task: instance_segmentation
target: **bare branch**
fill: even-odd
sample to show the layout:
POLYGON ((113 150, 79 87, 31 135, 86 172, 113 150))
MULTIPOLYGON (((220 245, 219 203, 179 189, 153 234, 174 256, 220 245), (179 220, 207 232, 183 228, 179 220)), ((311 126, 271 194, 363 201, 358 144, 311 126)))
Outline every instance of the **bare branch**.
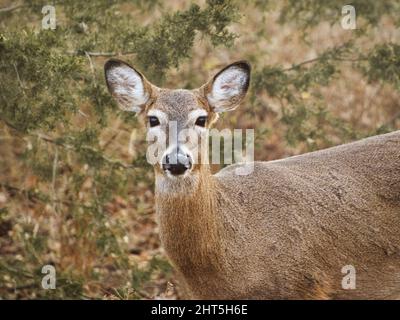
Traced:
POLYGON ((77 50, 73 51, 67 51, 67 54, 72 55, 87 55, 95 57, 104 57, 121 56, 135 54, 135 52, 100 52, 82 51, 77 50))
POLYGON ((58 147, 56 147, 55 150, 55 155, 53 163, 52 174, 52 197, 53 207, 56 212, 57 212, 57 207, 56 203, 57 199, 56 184, 56 178, 58 162, 58 147))
MULTIPOLYGON (((112 159, 109 158, 105 156, 98 150, 89 146, 82 146, 81 149, 90 151, 99 154, 102 159, 110 165, 124 168, 125 169, 134 169, 135 167, 136 166, 126 164, 122 162, 112 159)), ((38 134, 28 134, 29 136, 36 137, 42 140, 62 147, 69 150, 78 151, 73 145, 67 144, 40 133, 36 133, 38 134)), ((7 126, 18 132, 19 132, 18 128, 17 128, 13 125, 4 119, 0 118, 7 126)))
POLYGON ((13 5, 12 5, 8 7, 6 7, 0 8, 0 13, 4 13, 13 11, 20 8, 24 6, 23 4, 15 4, 13 5))
MULTIPOLYGON (((38 133, 40 134, 36 134, 37 137, 47 142, 55 144, 64 147, 64 148, 76 151, 76 149, 74 146, 57 141, 52 138, 45 135, 38 133)), ((101 154, 101 158, 106 162, 111 165, 114 165, 127 169, 135 168, 134 167, 133 165, 129 165, 116 160, 111 159, 101 154)), ((92 152, 99 153, 99 150, 96 149, 89 146, 82 146, 81 149, 87 150, 92 152)))

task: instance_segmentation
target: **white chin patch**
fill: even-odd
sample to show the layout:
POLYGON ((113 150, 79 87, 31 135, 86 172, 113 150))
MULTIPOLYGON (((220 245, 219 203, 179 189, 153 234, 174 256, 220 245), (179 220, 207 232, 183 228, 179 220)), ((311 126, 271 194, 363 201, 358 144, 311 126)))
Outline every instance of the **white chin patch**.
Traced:
POLYGON ((189 171, 184 174, 180 176, 175 176, 167 171, 165 174, 157 173, 156 176, 155 183, 156 193, 165 194, 189 194, 195 191, 197 186, 199 182, 199 177, 197 173, 189 172, 189 171))

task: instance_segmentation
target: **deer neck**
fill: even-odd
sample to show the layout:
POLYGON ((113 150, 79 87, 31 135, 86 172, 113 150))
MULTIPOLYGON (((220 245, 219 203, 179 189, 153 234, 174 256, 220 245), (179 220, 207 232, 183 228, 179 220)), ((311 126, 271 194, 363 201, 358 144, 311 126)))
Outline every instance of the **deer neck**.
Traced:
POLYGON ((178 269, 185 274, 199 274, 199 268, 206 275, 211 272, 220 268, 224 250, 223 247, 224 242, 220 239, 219 235, 223 226, 217 213, 216 206, 216 184, 208 167, 204 166, 200 168, 198 181, 195 188, 190 193, 164 193, 157 189, 157 182, 156 185, 156 206, 160 227, 160 237, 167 254, 178 269))

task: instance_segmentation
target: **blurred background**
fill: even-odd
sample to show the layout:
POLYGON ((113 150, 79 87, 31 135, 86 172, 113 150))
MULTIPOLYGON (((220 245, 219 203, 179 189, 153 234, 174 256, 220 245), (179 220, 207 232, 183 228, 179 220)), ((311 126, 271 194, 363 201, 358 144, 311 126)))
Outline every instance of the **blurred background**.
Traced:
POLYGON ((255 160, 273 160, 356 140, 365 137, 400 129, 400 2, 396 0, 323 1, 319 0, 247 1, 208 0, 204 1, 117 0, 79 1, 0 1, 0 298, 7 299, 175 299, 181 297, 179 283, 160 245, 154 207, 153 172, 145 157, 146 147, 143 124, 132 114, 120 112, 106 90, 103 72, 104 62, 112 56, 127 61, 143 72, 156 85, 172 88, 196 88, 226 64, 241 59, 248 59, 253 67, 250 93, 242 106, 233 112, 223 114, 216 128, 254 128, 256 137, 255 160), (42 266, 54 264, 57 274, 56 290, 42 289, 42 266), (356 10, 356 29, 343 29, 342 6, 351 4, 356 10), (47 29, 49 10, 41 11, 46 4, 54 7, 56 27, 47 29))

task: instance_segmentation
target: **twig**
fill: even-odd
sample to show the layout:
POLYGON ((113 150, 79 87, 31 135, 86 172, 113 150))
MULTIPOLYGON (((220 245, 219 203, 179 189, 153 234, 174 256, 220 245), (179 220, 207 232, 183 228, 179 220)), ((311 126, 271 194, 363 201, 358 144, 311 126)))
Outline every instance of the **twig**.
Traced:
MULTIPOLYGON (((28 198, 28 200, 34 203, 40 202, 43 203, 47 204, 49 200, 44 198, 48 198, 36 191, 32 190, 22 189, 12 185, 10 185, 6 183, 0 183, 0 188, 3 188, 12 195, 19 194, 24 196, 28 198)), ((53 201, 67 206, 68 206, 72 205, 88 209, 92 208, 91 207, 86 205, 78 204, 74 201, 60 200, 57 199, 53 201)))
POLYGON ((6 7, 0 8, 0 13, 10 12, 14 10, 18 9, 24 6, 23 4, 15 4, 13 5, 12 5, 8 7, 6 7))
MULTIPOLYGON (((60 141, 52 138, 40 133, 36 133, 38 134, 27 134, 27 135, 32 137, 36 137, 42 140, 62 147, 69 150, 77 151, 77 148, 72 145, 67 144, 60 141)), ((136 167, 133 165, 129 165, 124 163, 117 160, 111 159, 101 154, 100 153, 100 157, 106 162, 110 165, 112 165, 126 169, 133 169, 136 167)), ((89 146, 82 146, 81 149, 93 152, 98 154, 100 151, 96 149, 89 146)), ((7 126, 19 132, 18 128, 13 125, 6 120, 0 118, 7 126)))
POLYGON ((369 59, 366 57, 359 57, 357 58, 331 58, 334 60, 348 62, 354 62, 365 61, 369 59))
POLYGON ((71 51, 67 51, 67 54, 74 55, 87 55, 97 57, 105 57, 120 56, 134 54, 136 53, 132 51, 124 52, 95 52, 87 51, 73 50, 71 51))
MULTIPOLYGON (((37 137, 47 142, 61 146, 67 149, 73 150, 76 151, 76 149, 74 146, 67 144, 61 142, 49 137, 39 133, 40 134, 36 134, 37 137)), ((111 165, 115 165, 127 169, 134 168, 134 166, 132 165, 128 165, 119 161, 111 159, 101 154, 101 158, 109 164, 111 165)), ((91 147, 87 146, 83 146, 80 148, 96 153, 100 152, 99 151, 91 147)))
POLYGON ((386 125, 390 125, 394 126, 395 123, 397 119, 400 119, 400 111, 396 112, 398 113, 394 113, 396 114, 390 118, 385 124, 386 125))
MULTIPOLYGON (((94 87, 95 88, 97 88, 97 82, 95 70, 91 57, 88 52, 85 51, 85 54, 89 61, 89 63, 92 75, 92 79, 94 87)), ((96 94, 95 99, 97 104, 98 102, 98 98, 96 94)))
POLYGON ((105 141, 107 142, 103 145, 102 150, 105 150, 115 139, 119 134, 119 132, 117 132, 107 141, 105 141))
MULTIPOLYGON (((325 58, 324 56, 322 55, 323 56, 316 57, 291 66, 291 67, 281 69, 280 71, 283 72, 287 72, 295 70, 304 65, 310 64, 316 62, 325 58)), ((331 58, 326 58, 327 59, 340 61, 349 62, 355 62, 367 60, 368 59, 363 57, 357 58, 343 58, 329 57, 331 58)), ((275 72, 273 71, 269 72, 271 73, 275 72)))
POLYGON ((17 77, 17 79, 19 83, 23 93, 25 96, 25 88, 21 80, 16 64, 15 63, 13 64, 17 77))
POLYGON ((23 290, 25 289, 38 288, 38 284, 36 283, 30 283, 32 284, 27 284, 19 286, 13 287, 0 287, 0 289, 6 290, 10 292, 13 291, 23 290))
POLYGON ((99 57, 104 56, 108 57, 106 56, 112 56, 121 55, 132 54, 130 53, 124 53, 108 52, 86 52, 88 55, 93 56, 97 56, 99 57))
POLYGON ((30 190, 21 189, 17 187, 10 185, 6 183, 0 183, 0 187, 3 188, 12 195, 16 194, 20 194, 27 197, 31 202, 36 203, 36 200, 40 202, 45 202, 44 199, 41 198, 39 194, 34 191, 30 190))
POLYGON ((82 115, 83 117, 88 118, 89 116, 82 111, 83 110, 78 109, 78 113, 82 115))
POLYGON ((58 162, 58 147, 55 147, 55 155, 53 163, 52 174, 52 200, 54 209, 57 213, 56 199, 57 201, 56 188, 55 186, 56 182, 56 177, 58 162))
POLYGON ((283 72, 291 71, 297 69, 302 66, 308 64, 316 62, 323 59, 327 59, 334 60, 352 62, 362 61, 367 59, 366 57, 350 58, 342 58, 333 56, 329 57, 329 54, 336 53, 347 46, 348 44, 349 43, 345 43, 335 48, 330 52, 329 51, 321 54, 320 56, 313 58, 291 66, 291 67, 280 70, 283 72))
POLYGON ((322 57, 323 56, 318 57, 304 61, 300 63, 291 66, 291 67, 280 70, 283 72, 291 71, 296 69, 304 65, 319 61, 320 59, 321 61, 322 57))
POLYGON ((91 57, 89 53, 85 51, 85 54, 89 61, 91 72, 92 72, 94 85, 97 86, 97 84, 95 70, 91 57))
POLYGON ((0 121, 1 120, 9 127, 17 131, 19 131, 17 127, 16 127, 12 124, 6 120, 5 119, 1 119, 0 117, 0 121))

